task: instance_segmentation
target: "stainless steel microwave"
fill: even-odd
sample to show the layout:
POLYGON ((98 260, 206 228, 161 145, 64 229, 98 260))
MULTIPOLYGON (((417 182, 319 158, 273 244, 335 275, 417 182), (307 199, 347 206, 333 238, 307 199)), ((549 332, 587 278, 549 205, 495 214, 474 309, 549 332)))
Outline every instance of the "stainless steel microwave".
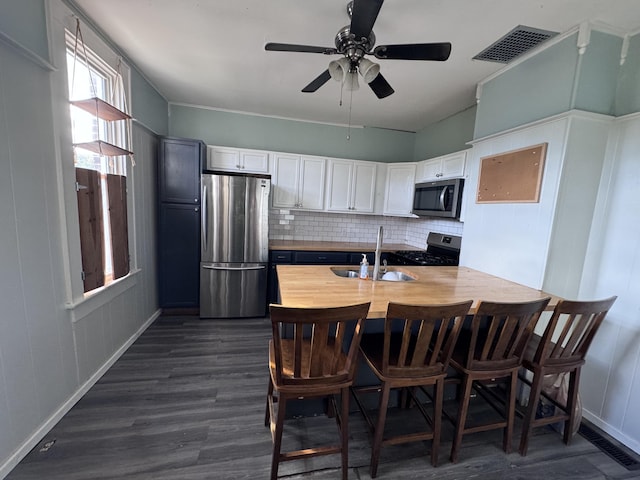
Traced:
POLYGON ((419 216, 431 216, 438 217, 459 218, 460 212, 464 179, 460 178, 420 183, 415 185, 412 213, 419 216))

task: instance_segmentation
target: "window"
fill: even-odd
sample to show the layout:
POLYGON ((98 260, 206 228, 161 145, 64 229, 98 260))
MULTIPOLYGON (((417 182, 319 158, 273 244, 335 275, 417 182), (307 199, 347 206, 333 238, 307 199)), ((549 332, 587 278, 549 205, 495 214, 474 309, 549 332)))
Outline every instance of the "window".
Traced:
POLYGON ((75 34, 66 31, 68 81, 72 135, 73 139, 82 259, 83 280, 85 293, 108 284, 129 273, 129 260, 127 227, 126 178, 127 156, 111 152, 112 147, 130 142, 127 136, 127 122, 119 121, 128 117, 111 118, 104 114, 105 105, 100 100, 121 110, 125 110, 122 79, 118 71, 106 63, 95 53, 85 46, 78 26, 75 34), (87 103, 78 101, 90 99, 87 103))

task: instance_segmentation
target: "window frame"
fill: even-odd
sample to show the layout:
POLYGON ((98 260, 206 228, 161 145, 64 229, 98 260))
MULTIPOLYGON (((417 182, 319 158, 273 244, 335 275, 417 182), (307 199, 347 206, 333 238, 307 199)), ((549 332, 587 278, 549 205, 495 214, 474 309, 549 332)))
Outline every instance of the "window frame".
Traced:
MULTIPOLYGON (((78 200, 82 197, 85 207, 80 217, 85 219, 88 206, 95 203, 87 198, 100 198, 100 204, 95 212, 100 214, 101 226, 97 231, 101 245, 96 247, 93 236, 86 225, 81 225, 81 237, 83 261, 88 260, 90 265, 99 267, 99 279, 95 276, 96 270, 87 271, 83 266, 83 276, 85 296, 94 290, 108 285, 122 276, 123 266, 123 257, 116 258, 116 244, 127 246, 126 238, 116 238, 112 226, 114 219, 114 212, 120 212, 126 222, 127 214, 113 199, 112 195, 119 193, 122 187, 113 176, 127 176, 127 155, 107 157, 81 149, 74 148, 74 164, 77 169, 86 169, 95 171, 99 174, 94 196, 92 182, 86 185, 79 181, 78 200), (97 266, 93 258, 96 254, 101 258, 97 266), (108 188, 108 184, 119 189, 112 191, 108 188), (121 266, 118 270, 114 267, 116 263, 121 266)), ((122 76, 119 71, 121 64, 119 60, 116 70, 97 55, 84 41, 82 33, 77 28, 73 32, 65 28, 67 77, 69 81, 69 97, 72 101, 96 97, 122 110, 126 110, 126 100, 123 96, 122 76)), ((78 143, 100 139, 115 145, 124 145, 128 143, 127 130, 128 126, 126 121, 109 122, 91 114, 70 103, 72 136, 74 143, 78 143)), ((129 253, 125 256, 127 267, 129 253)))
MULTIPOLYGON (((75 32, 76 19, 80 18, 84 43, 104 62, 122 75, 122 87, 126 105, 131 105, 131 75, 130 68, 119 52, 108 43, 84 21, 81 15, 61 0, 46 2, 49 36, 50 57, 55 70, 51 75, 51 83, 53 104, 52 109, 55 120, 54 143, 53 148, 57 167, 56 181, 61 192, 59 208, 61 222, 66 225, 62 232, 62 264, 64 272, 65 305, 71 312, 72 321, 78 321, 130 288, 137 283, 138 267, 135 236, 135 170, 132 163, 128 165, 126 181, 127 191, 127 223, 129 260, 130 268, 128 274, 103 287, 85 293, 83 287, 78 208, 76 194, 76 171, 74 160, 67 67, 67 52, 66 31, 75 32)), ((131 143, 128 148, 133 149, 131 143)))

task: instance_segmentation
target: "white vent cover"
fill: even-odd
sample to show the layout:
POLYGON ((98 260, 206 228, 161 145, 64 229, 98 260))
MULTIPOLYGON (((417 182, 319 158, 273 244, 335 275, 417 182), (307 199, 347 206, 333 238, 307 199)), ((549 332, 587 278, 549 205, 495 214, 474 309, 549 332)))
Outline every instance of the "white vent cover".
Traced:
POLYGON ((519 25, 480 53, 473 57, 473 59, 503 63, 507 63, 557 34, 557 32, 553 32, 520 25, 519 25))

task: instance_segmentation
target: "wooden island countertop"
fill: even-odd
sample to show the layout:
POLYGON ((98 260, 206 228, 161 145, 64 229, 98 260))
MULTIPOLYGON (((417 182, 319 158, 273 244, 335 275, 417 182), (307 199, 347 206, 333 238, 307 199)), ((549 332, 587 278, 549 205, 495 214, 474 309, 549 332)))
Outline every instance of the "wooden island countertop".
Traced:
POLYGON ((371 302, 368 318, 384 318, 389 301, 411 304, 424 304, 451 303, 474 299, 471 309, 472 314, 480 300, 507 302, 531 301, 542 298, 552 297, 547 310, 553 309, 560 298, 535 289, 466 267, 431 267, 413 266, 389 267, 389 271, 400 271, 412 276, 416 280, 403 282, 365 280, 337 276, 330 269, 334 268, 355 270, 354 266, 300 265, 278 265, 277 270, 281 301, 284 306, 307 307, 317 307, 334 306, 371 302))

